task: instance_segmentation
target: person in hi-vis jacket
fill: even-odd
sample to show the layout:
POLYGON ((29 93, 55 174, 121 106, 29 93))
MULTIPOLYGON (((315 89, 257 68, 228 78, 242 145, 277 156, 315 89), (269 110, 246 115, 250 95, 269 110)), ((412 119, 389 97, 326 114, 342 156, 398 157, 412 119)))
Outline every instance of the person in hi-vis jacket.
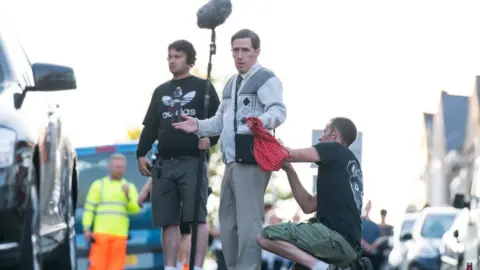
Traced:
POLYGON ((82 223, 85 237, 91 242, 91 248, 89 258, 89 270, 120 270, 124 269, 126 255, 129 226, 129 214, 134 214, 139 212, 141 208, 137 202, 138 198, 138 193, 135 186, 123 178, 126 166, 126 159, 124 155, 120 154, 112 154, 110 162, 110 175, 104 177, 95 181, 90 187, 86 198, 82 223))

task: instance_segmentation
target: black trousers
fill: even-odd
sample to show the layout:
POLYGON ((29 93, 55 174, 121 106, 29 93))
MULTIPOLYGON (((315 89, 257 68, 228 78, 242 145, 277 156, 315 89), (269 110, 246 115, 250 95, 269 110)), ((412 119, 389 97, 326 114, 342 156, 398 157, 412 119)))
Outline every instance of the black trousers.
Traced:
POLYGON ((214 251, 216 258, 217 266, 217 270, 228 270, 228 269, 226 265, 222 250, 215 250, 215 253, 214 251))

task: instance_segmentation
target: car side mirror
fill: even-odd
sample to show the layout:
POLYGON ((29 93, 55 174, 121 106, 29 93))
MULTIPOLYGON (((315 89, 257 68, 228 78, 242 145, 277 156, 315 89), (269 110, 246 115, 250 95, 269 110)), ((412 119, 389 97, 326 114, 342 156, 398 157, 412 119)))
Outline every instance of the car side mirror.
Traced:
POLYGON ((454 230, 453 234, 454 238, 457 238, 458 240, 459 234, 458 230, 454 230))
POLYGON ((401 235, 400 239, 402 242, 406 241, 411 240, 413 239, 413 235, 410 233, 403 233, 405 234, 401 235))
POLYGON ((73 90, 77 88, 76 79, 73 69, 69 67, 65 66, 51 64, 41 63, 34 63, 32 66, 32 70, 34 78, 35 85, 26 89, 28 91, 52 91, 73 90))

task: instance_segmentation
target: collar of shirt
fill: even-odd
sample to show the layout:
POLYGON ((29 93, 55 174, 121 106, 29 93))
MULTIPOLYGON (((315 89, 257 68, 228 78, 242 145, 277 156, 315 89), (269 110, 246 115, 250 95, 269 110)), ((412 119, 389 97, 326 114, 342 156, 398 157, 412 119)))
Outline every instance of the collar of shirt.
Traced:
POLYGON ((238 75, 242 76, 243 80, 242 79, 242 84, 253 74, 259 70, 262 67, 257 61, 246 73, 242 74, 237 74, 238 77, 238 75))
POLYGON ((115 179, 110 176, 108 176, 108 180, 113 181, 119 182, 123 182, 124 180, 124 178, 119 179, 115 179))

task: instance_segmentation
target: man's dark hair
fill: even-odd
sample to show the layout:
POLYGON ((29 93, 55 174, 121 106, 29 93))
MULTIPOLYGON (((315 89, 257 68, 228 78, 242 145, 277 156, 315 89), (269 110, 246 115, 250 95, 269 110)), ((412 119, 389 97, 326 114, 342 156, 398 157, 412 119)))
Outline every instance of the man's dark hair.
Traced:
POLYGON ((253 49, 257 50, 258 49, 260 48, 260 39, 258 35, 254 31, 247 29, 243 29, 241 30, 240 30, 233 35, 231 39, 231 45, 233 45, 233 42, 237 39, 239 39, 250 38, 252 45, 253 49))
POLYGON ((350 119, 343 117, 336 117, 331 120, 331 126, 337 130, 340 134, 342 138, 342 142, 347 145, 348 148, 356 139, 357 135, 357 130, 355 124, 350 119))
POLYGON ((185 40, 178 40, 171 43, 168 47, 169 51, 173 49, 179 52, 184 52, 186 55, 186 60, 188 65, 192 66, 195 64, 196 60, 196 52, 193 45, 189 41, 185 40))
POLYGON ((380 215, 382 216, 386 216, 387 214, 387 210, 383 209, 380 211, 380 215))

